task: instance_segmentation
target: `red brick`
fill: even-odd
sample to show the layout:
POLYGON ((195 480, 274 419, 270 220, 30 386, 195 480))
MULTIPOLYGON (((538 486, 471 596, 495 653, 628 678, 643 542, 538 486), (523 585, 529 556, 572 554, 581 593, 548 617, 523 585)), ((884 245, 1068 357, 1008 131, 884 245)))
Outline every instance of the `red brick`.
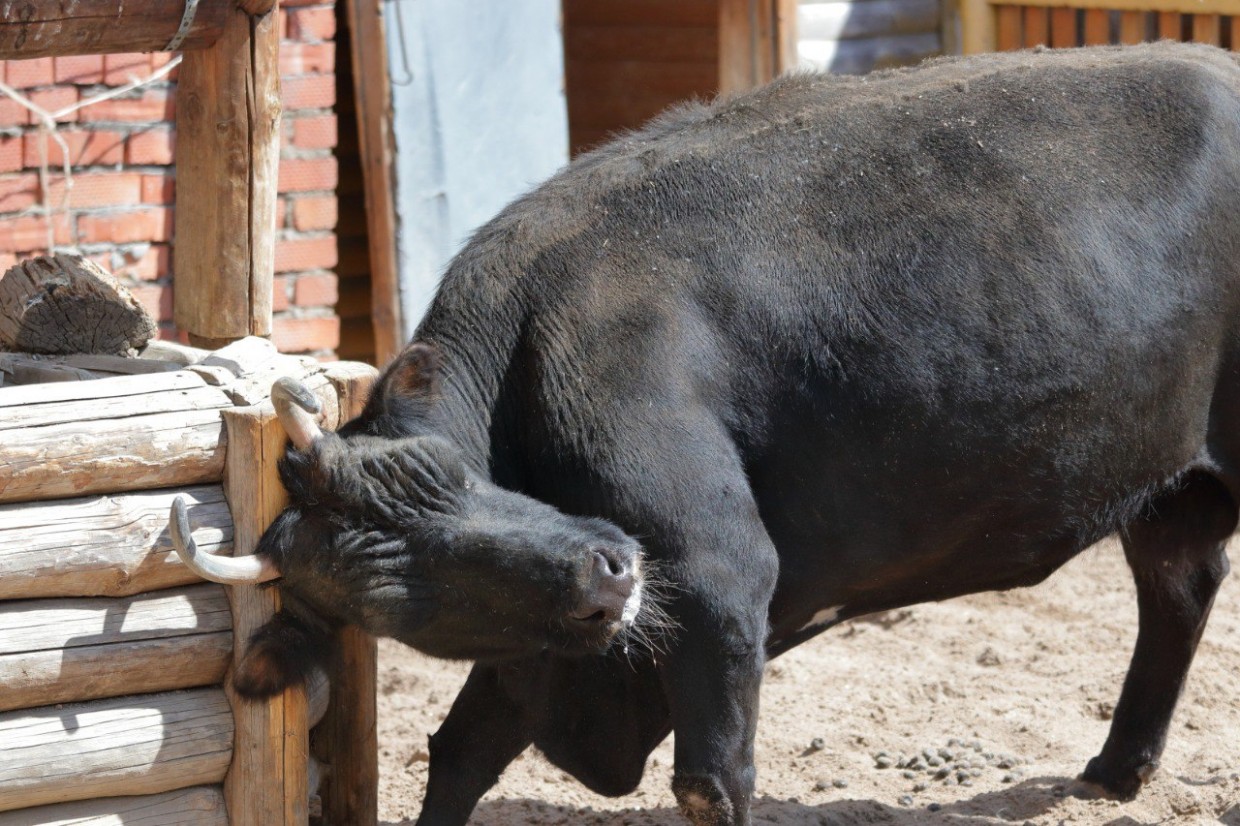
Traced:
POLYGON ((153 281, 168 276, 170 272, 171 253, 170 246, 166 244, 151 244, 137 260, 132 259, 132 253, 124 252, 125 262, 113 273, 118 276, 124 276, 143 281, 153 281))
POLYGON ((25 125, 27 122, 27 115, 28 111, 25 107, 13 100, 6 97, 0 96, 0 127, 9 127, 25 125))
POLYGON ((105 83, 114 86, 124 85, 134 80, 147 77, 151 71, 151 65, 149 56, 145 54, 129 53, 131 54, 109 54, 105 56, 105 83))
POLYGON ((164 90, 150 90, 135 98, 126 97, 102 101, 81 110, 81 119, 85 121, 128 122, 159 122, 172 120, 175 115, 173 98, 164 90))
POLYGON ((316 350, 336 349, 339 345, 340 333, 340 318, 333 316, 325 317, 293 318, 285 316, 273 319, 272 339, 279 351, 287 353, 295 353, 316 350))
MULTIPOLYGON (((59 131, 60 135, 68 146, 70 166, 105 165, 117 164, 123 161, 124 139, 122 134, 114 131, 59 131)), ((27 168, 37 168, 40 164, 40 145, 44 139, 39 133, 27 134, 25 140, 24 163, 27 168)), ((49 136, 46 140, 48 162, 54 172, 63 166, 64 159, 60 144, 49 136)))
POLYGON ((286 111, 298 109, 325 109, 333 107, 336 101, 334 74, 317 74, 282 79, 281 92, 283 106, 286 111))
POLYGON ((316 158, 287 158, 280 161, 278 179, 278 191, 282 193, 290 192, 321 191, 334 190, 338 182, 337 160, 331 156, 316 158))
POLYGON ((141 184, 141 198, 143 203, 160 204, 172 204, 175 196, 175 180, 171 175, 149 174, 143 174, 141 184))
POLYGON ((295 146, 306 149, 328 149, 336 147, 338 132, 336 115, 320 115, 293 119, 293 136, 292 141, 295 146))
POLYGON ((281 44, 279 62, 281 75, 286 76, 328 73, 333 72, 335 67, 335 44, 331 42, 311 44, 285 42, 281 44))
POLYGON ((0 250, 17 253, 44 252, 48 250, 48 226, 53 228, 53 244, 66 244, 72 241, 67 218, 63 213, 47 217, 41 216, 26 216, 7 219, 0 221, 0 250))
MULTIPOLYGON (((32 92, 28 96, 31 102, 52 114, 63 108, 70 106, 78 102, 80 92, 73 86, 61 86, 32 92)), ((79 119, 78 110, 56 118, 57 123, 72 122, 79 119)), ((40 122, 34 112, 27 110, 26 123, 32 125, 40 122)))
POLYGON ((323 0, 281 0, 280 5, 281 8, 291 8, 311 6, 324 6, 323 0))
POLYGON ((335 236, 303 238, 279 240, 276 244, 274 268, 276 272, 286 272, 316 269, 332 269, 336 264, 338 259, 337 240, 335 236))
POLYGON ((303 42, 332 40, 336 32, 336 20, 334 7, 324 7, 322 8, 298 8, 288 12, 288 39, 303 42))
MULTIPOLYGON (((177 56, 173 53, 163 52, 156 52, 149 55, 150 65, 152 72, 162 68, 177 56)), ((175 80, 179 72, 179 68, 175 68, 163 77, 169 80, 175 80)))
POLYGON ((332 229, 336 226, 338 218, 338 200, 331 195, 321 197, 300 197, 293 201, 293 227, 300 231, 327 230, 332 229))
POLYGON ((78 56, 56 57, 54 61, 54 74, 56 83, 72 83, 80 85, 91 85, 103 83, 104 74, 104 55, 80 55, 78 56))
POLYGON ((172 209, 164 207, 151 207, 134 211, 114 212, 101 215, 81 215, 78 220, 78 231, 81 243, 129 243, 147 241, 170 241, 172 230, 172 209))
POLYGON ((132 134, 128 139, 126 151, 126 162, 133 165, 168 165, 174 162, 174 133, 172 129, 162 129, 158 128, 132 134))
POLYGON ((13 212, 27 208, 37 203, 39 199, 39 187, 37 174, 31 173, 0 176, 0 213, 13 212))
POLYGON ((47 57, 34 59, 5 61, 5 79, 8 85, 18 89, 24 89, 50 85, 55 81, 53 58, 47 57))
MULTIPOLYGON (((114 206, 128 206, 140 204, 141 184, 141 174, 126 172, 74 174, 70 205, 73 209, 114 206)), ((59 204, 64 192, 64 180, 57 175, 52 181, 50 197, 53 204, 59 204)))
POLYGON ((133 285, 126 285, 130 293, 145 307, 152 317, 159 321, 171 321, 173 313, 173 288, 171 284, 166 285, 146 284, 137 284, 133 285))
POLYGON ((0 136, 0 173, 20 171, 23 166, 23 149, 25 142, 22 136, 0 136))
POLYGON ((281 40, 286 40, 288 36, 288 12, 282 9, 278 13, 277 25, 278 35, 281 40))
POLYGON ((290 293, 291 291, 292 277, 285 275, 276 275, 273 279, 273 289, 272 312, 282 312, 288 310, 291 305, 290 293))
POLYGON ((296 280, 294 287, 294 303, 301 307, 332 307, 338 302, 338 284, 337 277, 333 274, 309 274, 299 276, 296 280))

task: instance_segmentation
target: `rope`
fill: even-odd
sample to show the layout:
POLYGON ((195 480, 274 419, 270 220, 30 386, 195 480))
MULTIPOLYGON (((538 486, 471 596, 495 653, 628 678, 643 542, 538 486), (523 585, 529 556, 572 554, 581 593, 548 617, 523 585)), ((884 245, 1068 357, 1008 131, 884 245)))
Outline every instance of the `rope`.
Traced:
MULTIPOLYGON (((41 107, 4 82, 0 81, 0 92, 30 111, 38 119, 39 149, 39 178, 41 207, 38 211, 47 219, 47 249, 50 254, 54 249, 54 230, 51 218, 52 214, 68 212, 71 192, 73 184, 69 146, 58 130, 57 120, 86 107, 115 98, 164 78, 181 63, 182 57, 178 56, 143 79, 134 79, 122 86, 79 101, 69 106, 53 111, 49 111, 41 107), (50 203, 50 168, 48 150, 48 138, 56 141, 62 152, 62 172, 65 185, 59 206, 54 210, 50 203)), ((77 229, 74 224, 72 247, 76 249, 78 245, 77 229)))

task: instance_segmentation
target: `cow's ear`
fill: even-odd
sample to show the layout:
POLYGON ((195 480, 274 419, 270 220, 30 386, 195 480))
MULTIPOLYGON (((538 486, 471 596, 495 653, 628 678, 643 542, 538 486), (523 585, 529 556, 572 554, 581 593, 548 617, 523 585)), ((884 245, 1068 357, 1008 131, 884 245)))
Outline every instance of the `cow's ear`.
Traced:
POLYGON ((253 635, 243 656, 233 675, 233 686, 239 695, 253 699, 267 698, 279 693, 291 686, 305 684, 310 674, 325 667, 329 658, 330 642, 326 634, 282 610, 253 635))
POLYGON ((401 352, 387 369, 381 379, 378 392, 383 396, 430 401, 437 397, 439 390, 440 358, 438 350, 432 345, 415 341, 401 352))

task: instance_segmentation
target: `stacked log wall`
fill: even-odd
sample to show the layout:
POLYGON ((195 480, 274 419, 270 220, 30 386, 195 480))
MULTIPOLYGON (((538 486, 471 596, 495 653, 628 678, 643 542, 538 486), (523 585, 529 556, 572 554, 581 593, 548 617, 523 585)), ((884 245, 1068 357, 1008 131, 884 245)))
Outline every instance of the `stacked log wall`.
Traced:
MULTIPOLYGON (((284 444, 266 395, 275 377, 292 374, 312 389, 324 404, 324 427, 338 427, 342 409, 353 414, 374 369, 359 364, 330 365, 278 355, 267 340, 246 339, 216 352, 192 354, 185 369, 94 380, 0 387, 0 744, 0 826, 32 824, 175 824, 306 823, 315 803, 308 731, 329 712, 327 675, 269 705, 249 703, 231 696, 224 681, 240 639, 254 629, 238 600, 262 599, 277 605, 275 589, 242 597, 197 578, 173 552, 167 519, 173 499, 184 496, 198 547, 212 553, 251 552, 258 535, 283 504, 273 468, 284 444), (276 708, 280 738, 265 745, 278 754, 278 765, 254 750, 254 719, 269 717, 276 708), (256 809, 273 784, 235 767, 244 747, 247 765, 279 774, 286 798, 256 809), (238 423, 253 423, 265 449, 228 452, 229 438, 245 441, 238 423), (271 493, 255 498, 252 480, 261 475, 271 493)), ((373 677, 362 674, 363 706, 373 677)), ((349 761, 340 759, 336 770, 349 778, 349 761)), ((368 822, 352 811, 343 822, 368 822)), ((334 711, 332 721, 355 711, 334 711)))

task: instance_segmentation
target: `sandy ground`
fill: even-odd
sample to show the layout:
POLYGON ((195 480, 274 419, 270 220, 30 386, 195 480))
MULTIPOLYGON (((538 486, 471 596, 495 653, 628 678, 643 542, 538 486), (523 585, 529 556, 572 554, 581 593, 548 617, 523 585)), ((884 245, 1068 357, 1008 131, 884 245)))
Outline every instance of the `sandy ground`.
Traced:
MULTIPOLYGON (((767 666, 757 747, 758 782, 753 814, 758 824, 1115 824, 1240 824, 1240 576, 1234 575, 1223 586, 1170 734, 1161 770, 1136 801, 1126 804, 1063 797, 1062 790, 1102 745, 1135 638, 1136 608, 1132 584, 1117 544, 1103 543, 1036 588, 927 605, 843 624, 767 666), (926 772, 876 766, 879 751, 896 759, 943 748, 955 768, 945 781, 926 772)), ((380 676, 381 821, 389 826, 414 822, 427 777, 426 736, 438 727, 467 671, 462 665, 431 661, 387 640, 381 645, 380 676)), ((470 824, 599 824, 633 826, 682 824, 670 792, 671 740, 653 753, 641 789, 619 800, 595 796, 531 751, 520 757, 478 807, 470 824)))

